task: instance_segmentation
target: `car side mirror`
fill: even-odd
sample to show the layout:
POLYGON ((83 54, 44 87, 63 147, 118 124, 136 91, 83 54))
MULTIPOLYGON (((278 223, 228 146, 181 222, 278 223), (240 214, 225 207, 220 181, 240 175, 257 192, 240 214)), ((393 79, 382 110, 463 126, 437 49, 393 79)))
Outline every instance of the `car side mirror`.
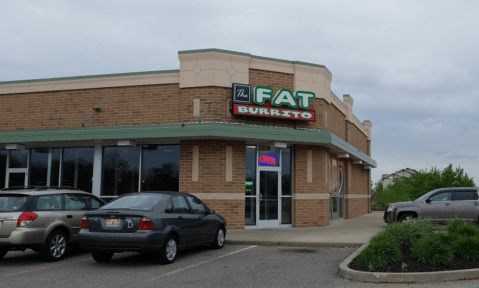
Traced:
POLYGON ((431 198, 429 198, 424 201, 429 204, 431 202, 431 198))
POLYGON ((172 213, 172 208, 166 208, 165 211, 165 213, 172 213))
POLYGON ((209 209, 208 214, 215 214, 215 210, 213 209, 209 209))

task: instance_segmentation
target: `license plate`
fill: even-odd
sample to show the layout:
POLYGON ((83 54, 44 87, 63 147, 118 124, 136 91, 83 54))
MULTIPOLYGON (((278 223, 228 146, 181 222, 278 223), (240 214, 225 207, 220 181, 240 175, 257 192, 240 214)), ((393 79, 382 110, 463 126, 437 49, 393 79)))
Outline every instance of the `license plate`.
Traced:
POLYGON ((120 227, 121 221, 121 219, 106 219, 105 226, 105 227, 110 228, 116 228, 120 227))

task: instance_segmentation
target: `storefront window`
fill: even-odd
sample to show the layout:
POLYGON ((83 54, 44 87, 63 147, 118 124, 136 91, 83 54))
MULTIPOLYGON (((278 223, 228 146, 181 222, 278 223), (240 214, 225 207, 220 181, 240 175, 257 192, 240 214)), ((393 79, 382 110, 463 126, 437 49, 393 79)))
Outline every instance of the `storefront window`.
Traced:
POLYGON ((37 186, 47 186, 46 184, 48 172, 48 168, 49 148, 39 148, 35 149, 31 149, 30 164, 30 168, 29 179, 30 185, 37 186))
POLYGON ((51 151, 51 155, 50 176, 50 186, 58 186, 60 185, 59 181, 60 173, 60 162, 61 148, 52 148, 51 151))
POLYGON ((92 192, 93 169, 94 147, 87 147, 85 148, 63 148, 62 169, 62 177, 61 186, 68 186, 81 189, 88 192, 92 192))
POLYGON ((266 151, 259 150, 258 155, 258 165, 261 166, 268 166, 279 167, 280 161, 279 162, 280 150, 277 148, 271 148, 270 150, 266 151))
POLYGON ((29 151, 27 150, 9 150, 10 152, 9 164, 9 168, 27 168, 28 162, 28 155, 29 151))
POLYGON ((142 153, 141 187, 141 191, 179 191, 179 165, 180 149, 179 145, 144 145, 142 153))
POLYGON ((103 147, 102 188, 102 196, 115 196, 138 191, 139 173, 140 147, 103 147))
POLYGON ((256 225, 256 165, 257 167, 256 158, 256 146, 246 146, 246 155, 245 188, 245 225, 256 225))
POLYGON ((281 207, 282 211, 281 218, 281 224, 292 224, 292 175, 291 166, 292 168, 291 161, 291 148, 287 148, 281 149, 282 155, 282 176, 281 180, 282 184, 282 196, 281 207))
POLYGON ((0 150, 0 189, 5 188, 5 184, 6 168, 7 154, 7 150, 0 150))

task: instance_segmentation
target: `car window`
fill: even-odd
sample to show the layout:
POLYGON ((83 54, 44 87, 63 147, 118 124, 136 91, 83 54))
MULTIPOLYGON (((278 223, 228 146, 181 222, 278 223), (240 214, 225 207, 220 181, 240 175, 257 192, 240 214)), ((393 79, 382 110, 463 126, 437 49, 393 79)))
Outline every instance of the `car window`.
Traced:
POLYGON ((478 198, 477 192, 467 191, 458 191, 454 193, 454 198, 452 198, 456 201, 471 200, 477 200, 478 198))
POLYGON ((86 210, 88 209, 87 205, 84 201, 82 197, 79 195, 72 194, 68 194, 66 195, 65 196, 65 210, 74 211, 86 210))
POLYGON ((172 212, 177 213, 187 213, 189 212, 189 208, 187 203, 184 197, 182 196, 176 196, 178 197, 173 197, 171 202, 173 207, 172 208, 172 212))
POLYGON ((205 213, 206 211, 206 209, 203 203, 198 199, 194 197, 188 196, 186 196, 191 207, 193 211, 191 212, 196 213, 205 213))
POLYGON ((63 195, 48 195, 44 196, 39 196, 37 197, 35 206, 36 210, 62 210, 62 202, 63 195))
POLYGON ((19 195, 7 195, 5 196, 0 196, 0 212, 11 212, 18 211, 22 210, 22 209, 25 204, 27 200, 27 196, 19 195))
POLYGON ((93 196, 83 195, 82 196, 89 209, 96 209, 101 207, 102 206, 102 202, 100 202, 97 198, 96 200, 93 196))
POLYGON ((143 194, 139 193, 135 195, 130 195, 115 199, 110 202, 101 208, 104 209, 132 209, 145 210, 149 210, 156 206, 160 202, 164 195, 160 194, 143 194))
POLYGON ((435 195, 431 197, 431 202, 449 201, 451 200, 452 196, 452 192, 443 192, 441 193, 435 194, 435 195))

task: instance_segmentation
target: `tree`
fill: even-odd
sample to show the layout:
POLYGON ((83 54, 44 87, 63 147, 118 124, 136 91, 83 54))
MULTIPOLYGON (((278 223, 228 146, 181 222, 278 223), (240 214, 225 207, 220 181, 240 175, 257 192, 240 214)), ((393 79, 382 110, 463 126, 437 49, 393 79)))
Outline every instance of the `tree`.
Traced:
MULTIPOLYGON (((468 174, 460 167, 453 169, 452 164, 440 171, 435 166, 428 172, 424 172, 422 171, 414 173, 409 177, 404 177, 396 180, 394 184, 388 186, 382 189, 382 181, 381 184, 381 189, 377 189, 375 197, 377 203, 380 203, 384 208, 388 203, 411 201, 418 198, 426 193, 438 188, 457 187, 474 187, 475 185, 473 178, 469 178, 468 174)), ((380 187, 377 182, 376 187, 380 187)))

